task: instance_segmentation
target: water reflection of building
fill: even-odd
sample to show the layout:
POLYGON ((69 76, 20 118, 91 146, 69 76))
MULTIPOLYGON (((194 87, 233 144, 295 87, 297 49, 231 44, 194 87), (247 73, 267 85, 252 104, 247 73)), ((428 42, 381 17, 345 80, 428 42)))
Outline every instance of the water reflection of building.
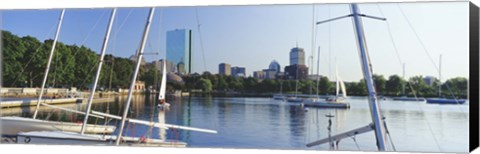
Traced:
POLYGON ((176 29, 171 31, 167 31, 167 41, 166 45, 167 49, 167 59, 172 61, 177 68, 176 72, 180 74, 187 74, 191 73, 192 55, 192 30, 188 29, 176 29))

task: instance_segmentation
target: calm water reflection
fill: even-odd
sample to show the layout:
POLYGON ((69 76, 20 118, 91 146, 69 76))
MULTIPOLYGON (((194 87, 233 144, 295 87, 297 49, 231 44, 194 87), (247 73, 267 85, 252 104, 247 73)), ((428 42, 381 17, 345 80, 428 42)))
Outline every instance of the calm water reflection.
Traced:
MULTIPOLYGON (((303 108, 284 102, 280 102, 266 98, 232 98, 194 97, 168 100, 171 104, 171 111, 161 112, 155 107, 154 97, 134 96, 129 116, 135 118, 151 121, 158 121, 173 124, 218 130, 218 134, 211 134, 178 130, 162 130, 141 125, 129 124, 125 132, 127 136, 149 136, 157 138, 177 139, 188 143, 190 147, 241 148, 295 149, 328 150, 328 145, 307 148, 305 144, 328 136, 328 119, 324 115, 329 114, 336 115, 333 119, 332 134, 343 132, 369 124, 371 120, 368 106, 365 98, 350 98, 351 109, 347 110, 323 109, 310 108, 306 113, 303 108)), ((382 112, 387 119, 387 124, 397 151, 426 151, 449 152, 466 152, 468 148, 468 105, 436 105, 414 102, 381 101, 382 112)), ((39 118, 63 121, 80 121, 83 116, 42 107, 39 118)), ((117 97, 115 102, 109 103, 95 103, 92 108, 97 111, 107 112, 118 115, 123 111, 123 104, 127 97, 117 97)), ((375 141, 373 132, 355 136, 358 145, 361 150, 376 150, 375 141)), ((34 109, 35 108, 15 108, 2 110, 2 116, 10 115, 31 117, 34 109)), ((352 138, 341 140, 339 146, 341 150, 359 150, 352 138)), ((90 123, 118 125, 118 120, 107 121, 91 118, 90 123)), ((70 104, 61 106, 85 111, 85 104, 70 104)))

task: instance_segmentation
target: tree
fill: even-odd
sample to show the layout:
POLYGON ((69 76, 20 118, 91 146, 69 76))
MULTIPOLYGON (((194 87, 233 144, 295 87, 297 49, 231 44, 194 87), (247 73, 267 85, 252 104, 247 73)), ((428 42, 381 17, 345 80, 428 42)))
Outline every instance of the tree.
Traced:
POLYGON ((387 95, 394 95, 396 96, 401 95, 405 95, 402 93, 403 87, 404 86, 408 86, 403 84, 405 84, 405 81, 397 75, 391 75, 387 81, 385 86, 387 95))
POLYGON ((212 84, 210 80, 209 79, 201 78, 199 78, 201 79, 196 82, 196 86, 194 86, 198 89, 202 89, 203 91, 208 93, 212 91, 212 84))
POLYGON ((384 95, 385 95, 386 91, 386 80, 383 75, 377 75, 375 74, 372 76, 374 83, 377 94, 384 95))
POLYGON ((2 79, 4 83, 8 83, 12 84, 15 82, 16 84, 10 86, 20 86, 16 80, 18 80, 22 82, 26 81, 27 77, 24 73, 20 74, 20 71, 23 70, 23 65, 22 60, 27 49, 24 44, 22 40, 17 36, 12 34, 11 33, 6 31, 2 31, 3 44, 3 48, 2 71, 2 79))
POLYGON ((448 79, 442 86, 442 94, 446 97, 447 97, 451 98, 453 94, 456 98, 466 98, 468 94, 468 79, 467 79, 463 77, 455 77, 457 78, 448 79), (449 87, 450 89, 450 90, 448 89, 449 87), (451 89, 451 94, 450 92, 451 89))
POLYGON ((331 93, 331 91, 334 87, 333 83, 330 82, 328 78, 329 77, 320 77, 319 84, 319 93, 323 94, 327 94, 331 93))

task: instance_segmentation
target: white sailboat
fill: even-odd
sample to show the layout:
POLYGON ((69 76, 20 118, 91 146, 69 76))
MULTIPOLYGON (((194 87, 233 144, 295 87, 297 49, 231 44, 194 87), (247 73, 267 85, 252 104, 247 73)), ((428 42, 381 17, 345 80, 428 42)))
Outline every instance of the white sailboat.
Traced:
POLYGON ((319 58, 320 52, 320 46, 318 49, 317 70, 317 79, 316 84, 317 88, 317 98, 311 98, 303 102, 303 106, 308 107, 330 108, 348 108, 351 106, 347 103, 340 102, 341 100, 346 98, 346 91, 345 86, 338 74, 338 70, 337 68, 336 75, 336 80, 337 78, 336 85, 336 96, 333 98, 328 98, 325 100, 319 98, 318 90, 319 80, 319 70, 318 72, 319 66, 319 62, 320 56, 319 58), (342 92, 340 96, 339 89, 341 89, 342 92))
POLYGON ((120 129, 119 127, 118 135, 99 135, 85 134, 74 132, 50 131, 45 131, 23 132, 17 134, 17 143, 56 144, 65 144, 69 145, 73 144, 88 145, 119 145, 142 146, 164 146, 185 147, 187 143, 175 141, 169 141, 162 139, 153 139, 141 137, 129 137, 123 136, 123 129, 126 122, 140 124, 160 128, 165 130, 170 128, 211 133, 217 133, 217 131, 183 126, 161 123, 129 118, 127 118, 127 114, 128 114, 136 78, 138 74, 145 44, 154 13, 155 8, 151 8, 150 11, 142 40, 141 47, 137 56, 137 61, 130 85, 128 97, 122 117, 105 113, 95 111, 91 111, 92 116, 99 116, 108 117, 113 119, 122 120, 120 129))
MULTIPOLYGON (((49 58, 46 69, 36 107, 33 118, 19 117, 0 117, 1 129, 1 134, 4 136, 15 136, 18 132, 37 131, 65 131, 80 132, 83 126, 81 123, 63 122, 45 120, 37 119, 38 111, 41 105, 49 107, 68 111, 73 112, 80 114, 84 114, 86 113, 70 109, 59 107, 53 106, 42 102, 42 98, 46 81, 47 79, 50 66, 55 49, 56 43, 58 39, 65 11, 65 9, 63 9, 60 15, 55 36, 49 56, 49 58)), ((89 124, 84 126, 84 131, 87 133, 106 133, 108 134, 113 133, 116 127, 115 126, 111 126, 93 125, 89 124)), ((104 117, 94 116, 98 118, 102 118, 104 117)))
POLYGON ((338 148, 338 144, 342 139, 354 136, 360 134, 368 132, 373 130, 375 135, 376 143, 377 147, 379 151, 384 151, 388 150, 387 143, 387 136, 388 132, 384 119, 386 119, 382 115, 378 101, 376 91, 374 87, 373 73, 371 68, 371 64, 366 45, 365 34, 364 35, 363 25, 361 17, 364 17, 381 20, 387 20, 384 18, 375 17, 359 13, 360 12, 357 4, 354 3, 350 5, 351 10, 351 14, 327 20, 316 23, 319 24, 348 17, 352 17, 353 26, 354 26, 355 37, 357 41, 357 47, 359 51, 363 75, 364 75, 369 96, 368 101, 372 119, 372 123, 362 127, 336 135, 323 139, 306 144, 307 147, 315 146, 320 144, 329 143, 331 147, 334 147, 336 142, 338 148))
POLYGON ((330 97, 326 99, 326 101, 331 102, 343 102, 347 97, 346 87, 343 81, 339 75, 338 72, 338 68, 336 68, 336 95, 334 97, 330 97))
POLYGON ((166 83, 167 79, 166 72, 166 60, 163 60, 162 78, 161 85, 159 91, 159 95, 158 100, 159 102, 157 106, 161 109, 164 110, 169 110, 170 104, 166 102, 165 94, 166 92, 166 83))

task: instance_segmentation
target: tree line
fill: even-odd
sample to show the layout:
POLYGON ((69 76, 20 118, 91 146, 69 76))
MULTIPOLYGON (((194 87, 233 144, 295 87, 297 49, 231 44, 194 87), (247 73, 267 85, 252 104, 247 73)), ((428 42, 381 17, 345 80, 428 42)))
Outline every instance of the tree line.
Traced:
MULTIPOLYGON (((2 83, 4 87, 39 87, 41 86, 53 41, 50 39, 42 42, 32 36, 19 37, 7 31, 2 31, 3 50, 2 69, 2 83)), ((54 87, 63 88, 76 87, 82 89, 86 89, 93 83, 93 79, 97 69, 98 61, 100 56, 90 49, 84 46, 72 45, 67 45, 61 42, 57 42, 48 77, 46 87, 54 87)), ((134 63, 127 58, 115 57, 111 55, 105 55, 104 63, 100 77, 99 84, 105 87, 111 85, 115 88, 123 88, 128 87, 130 80, 130 75, 133 73, 134 63)))
MULTIPOLYGON (((7 31, 2 31, 3 50, 2 69, 2 81, 4 87, 40 87, 42 82, 53 40, 46 40, 42 42, 32 36, 19 37, 7 31)), ((199 89, 206 93, 219 92, 262 93, 295 93, 296 88, 298 93, 307 94, 311 93, 316 94, 316 81, 310 80, 303 80, 296 82, 295 80, 269 79, 261 80, 251 77, 235 77, 203 72, 205 73, 182 76, 184 83, 169 82, 166 90, 177 90, 190 91, 194 89, 199 89)), ((88 89, 92 83, 98 65, 99 55, 92 50, 84 46, 68 45, 58 41, 47 81, 47 87, 54 87, 63 88, 76 87, 80 89, 88 89)), ((410 77, 407 81, 396 75, 389 76, 387 80, 383 75, 373 75, 377 94, 388 96, 405 96, 434 97, 438 96, 440 83, 438 79, 433 79, 432 84, 428 85, 421 76, 410 77)), ((135 63, 128 58, 116 57, 112 55, 106 55, 99 82, 99 87, 110 88, 128 88, 135 63)), ((453 95, 457 97, 466 98, 468 79, 461 77, 446 80, 441 86, 442 96, 449 97, 453 95)), ((138 79, 145 82, 146 86, 157 87, 162 76, 154 63, 148 63, 140 68, 138 79)), ((345 82, 347 93, 353 95, 363 96, 367 95, 365 82, 362 78, 359 82, 345 82)), ((321 95, 335 94, 335 82, 325 77, 320 77, 318 90, 321 95)))
MULTIPOLYGON (((292 94, 296 92, 304 94, 317 94, 316 81, 312 80, 299 80, 298 83, 294 80, 270 79, 259 80, 252 77, 243 78, 216 74, 212 74, 208 72, 205 72, 200 75, 191 75, 183 77, 185 84, 183 85, 175 85, 175 89, 182 89, 187 91, 193 89, 200 89, 204 92, 229 92, 227 91, 250 93, 288 93, 292 94)), ((415 76, 410 78, 406 81, 397 75, 390 75, 387 80, 383 75, 374 74, 373 78, 376 90, 378 95, 391 96, 400 96, 435 97, 439 97, 439 80, 434 78, 431 85, 427 84, 422 76, 415 76)), ((467 88, 468 80, 462 77, 457 77, 448 80, 441 85, 441 96, 449 98, 453 95, 458 98, 466 98, 468 90, 467 88)), ((368 95, 365 80, 362 79, 357 82, 345 82, 346 91, 348 95, 363 96, 368 95)), ((328 95, 336 93, 336 85, 335 81, 331 81, 328 77, 323 76, 319 78, 318 91, 320 95, 328 95)))

